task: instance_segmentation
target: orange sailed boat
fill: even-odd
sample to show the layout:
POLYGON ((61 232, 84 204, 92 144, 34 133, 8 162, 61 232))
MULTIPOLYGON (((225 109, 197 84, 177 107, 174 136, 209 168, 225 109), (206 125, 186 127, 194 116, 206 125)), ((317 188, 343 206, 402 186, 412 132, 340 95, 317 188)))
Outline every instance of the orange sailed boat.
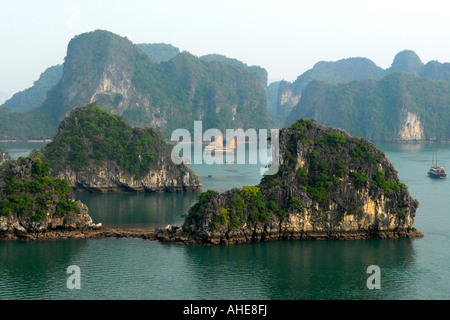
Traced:
POLYGON ((204 149, 209 150, 211 150, 211 153, 216 153, 220 152, 225 153, 234 153, 236 148, 236 143, 235 139, 232 139, 232 140, 229 147, 224 147, 223 144, 223 140, 222 136, 219 136, 217 139, 214 147, 208 146, 204 149))

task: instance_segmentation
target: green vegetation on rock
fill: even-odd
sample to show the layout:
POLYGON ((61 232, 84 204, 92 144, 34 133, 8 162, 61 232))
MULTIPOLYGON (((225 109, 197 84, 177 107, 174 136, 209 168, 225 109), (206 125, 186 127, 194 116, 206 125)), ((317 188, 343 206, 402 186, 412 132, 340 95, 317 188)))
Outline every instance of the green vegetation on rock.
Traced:
POLYGON ((76 192, 99 192, 103 193, 116 192, 180 192, 201 190, 202 185, 196 174, 185 163, 175 164, 172 158, 172 145, 167 143, 159 131, 154 128, 142 128, 131 127, 121 116, 110 114, 93 103, 88 105, 74 109, 60 124, 58 133, 50 143, 39 151, 43 158, 50 163, 52 176, 66 179, 76 192))
POLYGON ((50 175, 50 168, 48 163, 42 161, 37 154, 33 154, 27 158, 20 158, 15 162, 8 163, 0 172, 0 182, 3 186, 0 195, 0 216, 10 216, 12 213, 18 216, 29 215, 36 221, 45 220, 50 207, 53 207, 53 209, 58 216, 63 216, 72 212, 79 212, 79 208, 73 198, 72 190, 68 185, 67 180, 56 179, 52 179, 50 175))
POLYGON ((179 49, 169 44, 161 43, 157 43, 153 44, 137 44, 138 47, 142 50, 149 56, 151 60, 157 63, 164 62, 168 61, 174 57, 180 52, 179 49))
POLYGON ((258 186, 245 186, 220 193, 209 191, 201 195, 199 200, 190 210, 184 225, 185 230, 202 229, 226 234, 231 233, 245 234, 246 239, 257 236, 250 230, 258 230, 258 233, 277 233, 284 226, 290 230, 304 227, 308 230, 315 227, 319 232, 333 232, 332 227, 345 223, 339 228, 348 228, 345 216, 354 215, 353 219, 365 219, 362 214, 375 214, 375 210, 379 210, 386 214, 392 215, 392 219, 398 219, 399 224, 406 223, 406 216, 413 214, 418 202, 409 196, 406 185, 400 182, 394 168, 383 152, 379 150, 369 141, 351 136, 344 131, 315 124, 313 120, 300 119, 280 132, 280 166, 277 174, 264 176, 258 186), (372 208, 369 203, 384 205, 382 209, 372 208))
POLYGON ((205 204, 206 204, 213 200, 214 196, 218 195, 218 192, 217 192, 213 190, 209 190, 201 193, 198 202, 191 208, 189 212, 190 216, 197 218, 203 216, 205 212, 205 204))
POLYGON ((155 159, 152 149, 152 142, 163 139, 156 129, 140 129, 130 127, 123 119, 116 115, 112 115, 92 104, 74 110, 61 124, 56 139, 43 149, 43 154, 54 170, 58 171, 68 166, 77 171, 83 171, 92 164, 101 165, 106 161, 115 161, 120 168, 126 172, 138 175, 148 173, 155 159))

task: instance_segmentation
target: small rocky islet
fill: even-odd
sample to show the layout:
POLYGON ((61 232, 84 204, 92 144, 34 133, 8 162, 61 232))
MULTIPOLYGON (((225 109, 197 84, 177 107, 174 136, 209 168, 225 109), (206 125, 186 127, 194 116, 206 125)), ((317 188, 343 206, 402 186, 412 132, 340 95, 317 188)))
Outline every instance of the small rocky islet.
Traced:
POLYGON ((87 206, 80 201, 75 201, 75 194, 65 179, 55 179, 50 176, 50 169, 47 163, 42 161, 38 154, 34 153, 29 158, 20 158, 16 161, 4 162, 0 171, 0 239, 5 240, 59 238, 62 234, 80 230, 95 230, 101 227, 101 224, 95 224, 89 214, 87 206), (48 232, 54 232, 54 236, 49 236, 48 232))
MULTIPOLYGON (((73 191, 86 191, 113 192, 131 188, 125 187, 113 179, 112 187, 98 188, 98 179, 72 178, 83 177, 81 173, 64 176, 58 169, 41 181, 33 173, 36 163, 50 163, 48 170, 53 171, 51 151, 61 139, 55 138, 53 143, 29 158, 7 163, 8 168, 1 171, 0 178, 2 189, 0 204, 0 239, 5 240, 35 240, 81 238, 132 237, 191 245, 198 244, 204 245, 235 244, 255 242, 285 240, 342 240, 380 238, 406 238, 423 237, 422 233, 413 227, 415 213, 420 203, 410 195, 406 185, 400 182, 396 171, 389 159, 369 141, 351 136, 342 130, 315 124, 313 120, 300 120, 280 131, 279 150, 279 167, 276 174, 264 176, 258 186, 246 186, 221 193, 209 190, 200 194, 198 202, 191 207, 182 226, 167 226, 166 228, 142 231, 109 229, 93 222, 88 213, 88 208, 79 201, 74 202, 73 191), (32 199, 21 214, 3 204, 13 203, 16 196, 27 196, 32 199), (59 183, 71 190, 58 197, 53 189, 59 183), (5 192, 12 181, 26 185, 11 193, 5 192), (35 179, 48 189, 29 189, 35 179), (42 220, 36 218, 36 212, 41 216, 42 220), (68 212, 61 212, 61 208, 66 208, 68 212)), ((201 189, 201 182, 188 167, 178 168, 178 177, 189 175, 189 179, 170 180, 169 187, 156 188, 144 187, 138 191, 185 191, 201 189)), ((88 157, 86 168, 98 165, 86 176, 105 171, 105 164, 111 163, 111 158, 104 162, 88 157)), ((168 157, 169 147, 156 156, 160 168, 174 165, 168 157)), ((58 158, 57 162, 67 174, 73 167, 58 158)), ((61 123, 60 138, 68 124, 61 123)), ((77 121, 69 116, 65 121, 77 121)), ((99 177, 109 177, 102 173, 99 177)), ((116 160, 115 167, 120 167, 116 160)), ((160 139, 152 139, 162 143, 160 139)))
POLYGON ((195 173, 184 164, 176 165, 171 158, 171 146, 165 142, 163 137, 157 129, 151 128, 142 129, 130 127, 121 117, 106 112, 94 103, 74 110, 60 123, 58 132, 53 141, 40 151, 42 158, 49 163, 54 177, 67 180, 70 186, 77 192, 93 192, 100 193, 123 192, 156 192, 199 191, 202 187, 202 183, 195 173))

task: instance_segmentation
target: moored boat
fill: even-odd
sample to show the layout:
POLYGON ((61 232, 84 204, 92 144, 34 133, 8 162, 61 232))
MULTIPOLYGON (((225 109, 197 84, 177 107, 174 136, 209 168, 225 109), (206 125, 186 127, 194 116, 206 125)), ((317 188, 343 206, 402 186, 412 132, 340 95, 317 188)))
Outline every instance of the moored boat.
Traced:
POLYGON ((433 157, 433 159, 432 164, 428 172, 428 176, 432 177, 433 178, 439 178, 441 179, 446 178, 447 175, 446 175, 444 167, 438 166, 437 161, 437 155, 435 162, 433 157))

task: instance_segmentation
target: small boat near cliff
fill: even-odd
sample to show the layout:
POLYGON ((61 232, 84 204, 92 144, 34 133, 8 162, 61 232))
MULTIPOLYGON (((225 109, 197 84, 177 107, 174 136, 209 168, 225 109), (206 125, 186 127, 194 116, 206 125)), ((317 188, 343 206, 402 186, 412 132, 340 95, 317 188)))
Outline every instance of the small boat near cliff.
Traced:
POLYGON ((445 169, 437 164, 437 154, 436 157, 436 161, 434 158, 434 154, 433 157, 432 164, 428 172, 428 176, 434 178, 444 179, 447 176, 445 172, 445 169))

